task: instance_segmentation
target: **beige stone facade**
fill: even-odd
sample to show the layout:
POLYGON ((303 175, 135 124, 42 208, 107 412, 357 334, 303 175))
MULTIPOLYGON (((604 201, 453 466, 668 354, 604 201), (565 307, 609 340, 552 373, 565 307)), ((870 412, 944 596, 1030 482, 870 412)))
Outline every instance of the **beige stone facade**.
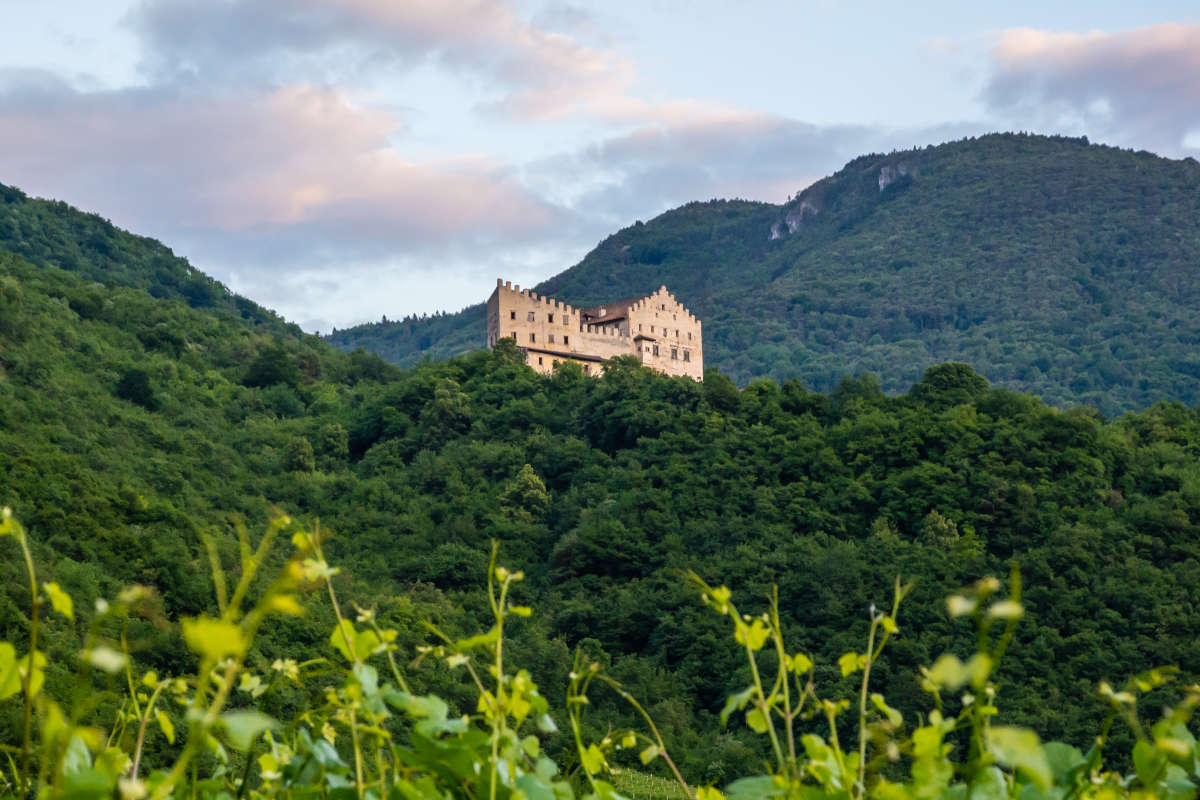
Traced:
POLYGON ((596 375, 603 371, 603 362, 620 355, 633 355, 642 363, 662 373, 703 380, 702 324, 664 286, 649 295, 588 308, 577 308, 499 280, 487 304, 487 341, 490 348, 502 338, 513 338, 526 356, 526 362, 537 371, 548 375, 560 361, 573 361, 582 365, 586 373, 596 375))

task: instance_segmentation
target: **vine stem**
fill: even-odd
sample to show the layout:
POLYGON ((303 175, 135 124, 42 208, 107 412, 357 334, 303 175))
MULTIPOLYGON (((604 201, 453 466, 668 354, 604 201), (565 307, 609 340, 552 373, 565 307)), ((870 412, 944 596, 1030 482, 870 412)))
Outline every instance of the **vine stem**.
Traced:
MULTIPOLYGON (((332 576, 326 575, 325 582, 338 625, 338 629, 341 633, 351 659, 356 666, 362 664, 357 652, 355 644, 351 639, 332 584, 332 576)), ((356 715, 351 710, 350 727, 355 759, 356 787, 356 793, 360 800, 363 796, 363 765, 359 740, 358 736, 356 715)), ((325 558, 320 548, 318 524, 311 539, 313 543, 313 549, 320 561, 325 562, 325 558)))
MULTIPOLYGON (((768 705, 754 651, 750 644, 748 634, 745 638, 745 647, 757 695, 757 703, 765 723, 778 763, 781 768, 786 767, 785 760, 780 742, 775 731, 770 709, 768 705)), ((735 623, 739 623, 734 606, 730 603, 730 614, 734 615, 735 623)))
POLYGON ((363 766, 363 762, 358 730, 357 715, 352 707, 350 713, 350 727, 355 758, 356 788, 358 797, 362 798, 364 793, 363 766))
POLYGON ((867 647, 867 659, 864 668, 859 700, 859 757, 855 785, 858 799, 865 796, 865 783, 867 732, 866 719, 867 711, 866 706, 871 668, 874 660, 874 642, 877 628, 882 617, 875 613, 875 608, 873 603, 871 609, 871 623, 869 631, 867 647))
POLYGON ((27 657, 27 665, 22 678, 24 700, 22 758, 21 776, 22 784, 26 789, 30 788, 30 763, 32 756, 32 710, 33 706, 32 687, 33 674, 36 667, 37 642, 39 630, 39 621, 40 599, 38 593, 34 563, 23 528, 16 524, 15 529, 16 537, 22 550, 29 577, 31 598, 30 648, 27 657))
POLYGON ((787 740, 789 763, 794 767, 796 760, 795 738, 793 727, 793 723, 795 716, 791 703, 789 680, 786 673, 787 667, 787 657, 785 645, 783 639, 781 618, 779 612, 779 594, 777 584, 773 589, 771 607, 771 615, 772 637, 776 645, 779 662, 784 705, 785 732, 787 740))
MULTIPOLYGON (((205 708, 205 688, 218 666, 210 657, 205 659, 197 676, 196 691, 192 704, 195 711, 204 710, 204 714, 190 726, 188 740, 181 755, 166 777, 150 796, 149 800, 166 800, 187 771, 189 764, 193 769, 192 789, 194 794, 196 781, 194 757, 204 744, 204 736, 214 725, 233 690, 234 680, 243 667, 247 654, 246 649, 228 662, 224 674, 212 699, 205 708)), ((243 620, 240 626, 245 641, 252 641, 267 614, 266 605, 261 601, 243 620)), ((278 589, 277 585, 268 589, 267 596, 274 594, 278 589)), ((237 608, 231 601, 229 614, 237 608)), ((268 537, 275 531, 268 528, 268 537)))
POLYGON ((626 702, 630 703, 641 716, 648 726, 652 733, 659 750, 659 754, 667 764, 685 793, 690 800, 694 799, 694 794, 669 754, 664 741, 652 718, 642 705, 616 681, 607 676, 598 674, 596 676, 616 691, 626 702))
MULTIPOLYGON (((493 576, 497 575, 496 560, 499 546, 499 542, 493 542, 492 553, 489 568, 488 584, 489 600, 495 616, 497 633, 495 648, 496 682, 496 690, 492 724, 490 791, 489 797, 493 800, 496 796, 499 768, 499 742, 506 730, 506 706, 504 685, 505 681, 503 667, 503 628, 506 608, 507 594, 512 575, 505 575, 501 580, 498 599, 495 592, 493 576)), ((513 780, 514 772, 511 761, 508 765, 509 780, 513 780)))
MULTIPOLYGON (((129 772, 130 778, 137 779, 143 749, 145 734, 153 707, 166 682, 159 682, 148 702, 145 710, 141 717, 132 765, 129 772)), ((132 691, 136 696, 136 690, 132 691)))

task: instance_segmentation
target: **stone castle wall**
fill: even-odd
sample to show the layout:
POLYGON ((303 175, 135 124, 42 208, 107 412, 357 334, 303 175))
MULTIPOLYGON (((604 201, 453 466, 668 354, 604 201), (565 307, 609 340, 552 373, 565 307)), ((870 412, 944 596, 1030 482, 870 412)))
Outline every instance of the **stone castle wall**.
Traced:
POLYGON ((513 338, 526 355, 526 363, 541 373, 550 375, 556 363, 567 361, 579 362, 587 374, 600 374, 604 362, 619 355, 633 355, 644 364, 665 374, 687 376, 699 381, 703 379, 702 324, 664 287, 632 303, 616 305, 611 311, 603 306, 587 309, 580 309, 501 280, 487 303, 487 341, 490 348, 502 338, 513 338))

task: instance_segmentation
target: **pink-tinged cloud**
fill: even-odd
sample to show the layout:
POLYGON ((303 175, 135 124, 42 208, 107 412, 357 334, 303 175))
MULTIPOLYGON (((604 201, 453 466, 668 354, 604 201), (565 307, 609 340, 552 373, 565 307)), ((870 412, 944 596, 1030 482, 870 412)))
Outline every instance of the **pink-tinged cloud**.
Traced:
POLYGON ((80 94, 60 85, 53 88, 27 81, 0 91, 0 181, 97 210, 128 227, 145 232, 199 231, 272 239, 285 255, 288 237, 335 252, 395 248, 411 251, 448 242, 524 241, 542 235, 555 221, 559 212, 524 188, 504 165, 478 155, 427 163, 409 161, 389 143, 400 130, 390 115, 355 107, 337 90, 313 86, 287 86, 260 92, 181 93, 175 90, 133 90, 80 94))
POLYGON ((1173 155, 1191 148, 1190 132, 1200 127, 1200 25, 1169 23, 1118 32, 1056 33, 1023 28, 1004 31, 991 51, 993 72, 983 92, 982 98, 992 110, 1017 124, 1058 127, 1127 144, 1139 143, 1173 155))
POLYGON ((145 0, 128 19, 147 47, 145 67, 150 78, 161 83, 226 83, 234 85, 298 81, 352 84, 366 73, 377 76, 388 69, 402 71, 429 62, 468 79, 489 97, 477 107, 485 113, 522 121, 546 121, 578 116, 610 124, 670 123, 740 113, 736 110, 695 100, 646 101, 632 94, 637 75, 633 62, 613 50, 590 46, 571 35, 542 26, 570 22, 572 15, 546 14, 527 22, 504 0, 188 0, 145 0))
POLYGON ((468 75, 497 94, 485 107, 509 116, 531 119, 559 117, 579 109, 592 99, 621 93, 633 80, 633 65, 612 51, 587 46, 571 36, 545 29, 522 19, 507 3, 494 0, 189 0, 146 0, 128 19, 147 45, 146 71, 157 81, 191 79, 244 84, 248 80, 341 80, 362 70, 377 73, 383 66, 403 70, 428 61, 468 75))

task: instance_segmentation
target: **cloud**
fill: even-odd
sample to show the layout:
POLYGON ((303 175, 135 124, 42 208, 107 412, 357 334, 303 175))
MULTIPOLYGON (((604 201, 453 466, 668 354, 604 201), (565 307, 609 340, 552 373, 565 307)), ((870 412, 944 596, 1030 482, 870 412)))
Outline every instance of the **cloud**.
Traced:
MULTIPOLYGON (((587 105, 592 99, 623 93, 633 78, 633 66, 613 51, 590 47, 573 37, 522 20, 506 3, 490 0, 186 0, 145 0, 127 19, 148 47, 144 68, 156 82, 204 81, 243 84, 251 78, 266 82, 302 79, 322 82, 389 69, 402 71, 427 62, 470 76, 499 94, 484 105, 490 111, 527 120, 559 117, 587 105)), ((581 24, 579 13, 569 14, 569 7, 555 7, 541 21, 581 24)))
POLYGON ((545 122, 576 116, 611 125, 644 124, 733 113, 723 106, 698 100, 647 101, 632 94, 637 75, 634 64, 609 46, 611 39, 595 25, 589 13, 564 3, 550 3, 527 22, 503 0, 167 0, 146 0, 129 15, 128 23, 140 36, 146 48, 143 70, 155 83, 187 85, 194 82, 239 85, 301 81, 339 84, 378 83, 381 75, 403 73, 428 63, 456 75, 483 96, 474 108, 487 115, 523 122, 545 122), (581 34, 605 44, 599 47, 584 43, 581 34))
POLYGON ((732 113, 699 115, 673 122, 640 126, 629 132, 608 138, 573 153, 561 154, 530 167, 532 185, 590 222, 601 235, 638 217, 645 219, 688 201, 715 198, 739 198, 778 203, 862 153, 907 148, 981 132, 978 125, 949 125, 917 129, 891 129, 860 125, 818 126, 773 114, 732 113), (572 195, 555 194, 556 187, 579 187, 572 195))
POLYGON ((0 175, 29 191, 95 209, 136 230, 191 239, 224 238, 226 248, 242 247, 268 262, 380 253, 399 248, 411 252, 458 243, 475 245, 536 239, 554 224, 561 212, 524 188, 509 166, 479 155, 418 163, 404 158, 391 142, 402 130, 390 114, 356 107, 338 89, 308 85, 202 92, 163 88, 80 93, 45 75, 0 75, 0 175))
MULTIPOLYGON (((126 227, 164 240, 216 277, 294 318, 325 326, 462 304, 485 296, 497 275, 531 284, 572 265, 609 232, 692 200, 731 196, 778 202, 863 152, 908 147, 978 132, 978 125, 894 131, 866 126, 819 126, 697 99, 639 97, 633 63, 617 53, 589 13, 553 0, 528 19, 500 0, 142 0, 127 19, 144 44, 143 86, 83 92, 52 74, 34 71, 0 73, 0 180, 101 213, 126 227), (501 148, 514 133, 560 142, 556 132, 575 137, 559 153, 527 162, 468 152, 452 157, 421 156, 395 107, 412 103, 416 115, 446 113, 461 127, 458 109, 469 104, 506 120, 478 119, 478 146, 501 148), (391 90, 388 81, 415 69, 411 87, 391 90), (421 94, 432 75, 439 97, 421 94), (570 116, 572 125, 540 125, 570 116)), ((421 135, 426 153, 438 128, 436 118, 421 135)), ((456 129, 448 141, 471 140, 456 129)))
POLYGON ((1116 32, 1055 33, 1025 28, 1003 31, 991 52, 992 72, 981 97, 991 111, 1019 126, 1036 126, 1086 134, 1120 144, 1149 148, 1174 156, 1196 147, 1188 135, 1200 128, 1200 25, 1169 23, 1116 32))

